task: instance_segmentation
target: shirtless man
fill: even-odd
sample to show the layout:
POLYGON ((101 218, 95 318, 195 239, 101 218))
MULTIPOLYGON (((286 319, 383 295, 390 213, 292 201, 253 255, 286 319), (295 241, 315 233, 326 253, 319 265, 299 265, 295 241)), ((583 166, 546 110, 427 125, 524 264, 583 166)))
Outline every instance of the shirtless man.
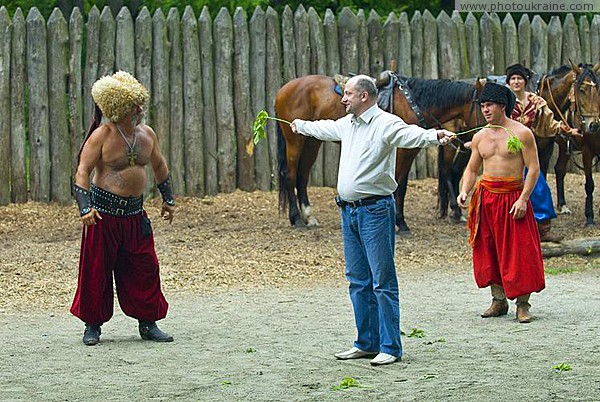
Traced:
POLYGON ((458 204, 465 209, 469 191, 474 187, 480 167, 483 163, 483 177, 477 184, 469 205, 469 224, 470 234, 469 243, 473 248, 473 264, 476 283, 481 288, 490 286, 493 300, 491 306, 480 315, 484 318, 502 316, 508 313, 508 298, 517 300, 516 318, 520 323, 527 323, 531 321, 529 298, 531 293, 543 290, 545 286, 543 264, 538 230, 529 198, 540 173, 537 151, 533 134, 529 129, 509 117, 514 107, 515 96, 507 87, 487 82, 482 92, 480 99, 481 110, 488 124, 494 126, 480 130, 473 138, 471 158, 463 175, 461 191, 457 198, 458 204), (507 144, 510 135, 515 135, 522 144, 522 149, 513 153, 509 151, 507 144), (526 166, 529 172, 523 182, 523 171, 526 166))
POLYGON ((150 127, 140 123, 143 109, 148 100, 149 93, 131 74, 120 72, 100 79, 92 86, 92 95, 96 104, 94 119, 80 151, 73 189, 76 197, 83 226, 78 286, 70 312, 85 322, 83 344, 97 345, 101 333, 100 326, 111 318, 113 313, 113 272, 119 303, 123 312, 139 321, 139 331, 142 339, 169 343, 173 338, 159 329, 155 322, 166 316, 168 306, 160 287, 159 267, 150 222, 143 208, 143 192, 146 187, 147 177, 145 166, 150 164, 163 199, 161 216, 171 224, 175 208, 168 167, 158 145, 158 138, 150 127), (108 121, 100 125, 103 114, 108 121))

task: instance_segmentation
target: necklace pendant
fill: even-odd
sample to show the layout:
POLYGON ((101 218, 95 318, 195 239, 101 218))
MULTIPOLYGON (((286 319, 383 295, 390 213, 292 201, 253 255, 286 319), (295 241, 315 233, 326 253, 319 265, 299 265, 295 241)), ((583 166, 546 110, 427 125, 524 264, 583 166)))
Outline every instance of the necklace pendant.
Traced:
POLYGON ((137 153, 136 151, 132 149, 127 152, 127 157, 129 162, 129 166, 133 167, 134 166, 136 165, 137 153))

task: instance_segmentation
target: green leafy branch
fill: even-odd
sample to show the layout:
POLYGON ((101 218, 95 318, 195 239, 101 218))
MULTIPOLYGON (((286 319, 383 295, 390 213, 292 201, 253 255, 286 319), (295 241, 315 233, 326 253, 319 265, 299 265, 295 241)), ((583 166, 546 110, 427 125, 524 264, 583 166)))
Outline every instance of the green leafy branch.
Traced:
POLYGON ((332 390, 337 391, 346 389, 354 387, 359 388, 370 388, 370 387, 360 384, 359 381, 351 377, 347 376, 346 376, 341 382, 339 386, 335 385, 331 387, 332 390))
POLYGON ((267 123, 269 119, 285 123, 291 126, 291 122, 286 120, 274 117, 269 116, 265 110, 261 110, 257 115, 254 122, 253 127, 253 142, 255 146, 259 141, 266 138, 265 128, 267 123))

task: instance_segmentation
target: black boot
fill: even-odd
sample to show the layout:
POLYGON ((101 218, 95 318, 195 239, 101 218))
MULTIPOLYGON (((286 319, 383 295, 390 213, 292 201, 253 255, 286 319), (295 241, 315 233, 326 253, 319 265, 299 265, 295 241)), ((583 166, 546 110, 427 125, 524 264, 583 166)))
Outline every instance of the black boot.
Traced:
POLYGON ((139 328, 140 336, 145 340, 150 340, 158 342, 173 342, 173 337, 159 329, 155 322, 149 322, 139 321, 139 328))
POLYGON ((83 342, 85 345, 92 346, 98 344, 100 340, 99 339, 101 332, 100 324, 87 324, 86 322, 83 338, 83 342))

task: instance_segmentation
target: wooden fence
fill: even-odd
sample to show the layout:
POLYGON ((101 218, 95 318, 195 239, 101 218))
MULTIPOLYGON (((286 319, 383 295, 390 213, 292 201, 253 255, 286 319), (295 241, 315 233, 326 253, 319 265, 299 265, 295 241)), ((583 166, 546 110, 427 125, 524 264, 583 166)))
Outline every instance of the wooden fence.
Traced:
MULTIPOLYGON (((152 93, 147 121, 156 129, 163 152, 172 170, 175 193, 196 196, 243 190, 270 190, 277 187, 277 142, 275 124, 268 124, 268 140, 257 145, 254 156, 246 154, 246 145, 251 141, 253 116, 263 108, 273 115, 276 90, 292 78, 308 74, 365 73, 375 76, 395 59, 398 73, 408 76, 455 79, 503 73, 506 65, 522 61, 539 73, 569 62, 596 62, 600 54, 600 15, 590 21, 584 16, 577 22, 571 13, 562 22, 555 15, 548 24, 538 16, 524 15, 517 24, 509 14, 501 21, 497 14, 483 14, 479 21, 472 15, 440 13, 436 18, 429 11, 387 16, 384 23, 376 11, 354 13, 345 7, 337 17, 329 9, 322 18, 311 8, 285 9, 280 16, 272 9, 257 8, 250 19, 240 7, 232 15, 224 8, 213 18, 205 7, 198 17, 189 6, 181 16, 175 8, 166 15, 159 9, 152 14, 145 7, 134 20, 126 7, 115 17, 107 6, 100 12, 94 5, 86 19, 76 7, 67 21, 57 8, 46 22, 35 7, 25 16, 19 8, 11 18, 3 6, 0 10, 0 204, 28 201, 71 203, 70 188, 76 156, 92 114, 91 85, 100 77, 121 70, 132 72, 152 93)), ((339 146, 326 143, 312 171, 311 185, 335 186, 339 146)), ((411 178, 436 176, 436 148, 420 153, 411 171, 411 178)))

